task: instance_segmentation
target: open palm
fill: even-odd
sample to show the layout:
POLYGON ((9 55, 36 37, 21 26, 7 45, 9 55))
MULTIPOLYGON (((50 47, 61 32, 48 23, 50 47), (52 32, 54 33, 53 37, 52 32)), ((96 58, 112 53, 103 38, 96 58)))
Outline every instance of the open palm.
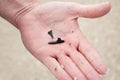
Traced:
POLYGON ((83 35, 79 29, 79 24, 78 26, 77 20, 79 17, 94 18, 102 16, 108 12, 109 12, 110 8, 110 4, 108 3, 104 3, 95 5, 91 5, 87 6, 72 2, 51 2, 49 3, 41 4, 34 7, 30 10, 25 12, 22 14, 20 14, 17 20, 17 23, 21 33, 23 42, 27 49, 39 60, 48 67, 51 72, 55 75, 58 80, 101 80, 101 78, 98 74, 104 74, 107 70, 106 66, 104 64, 93 47, 90 44, 83 35), (49 44, 49 42, 53 42, 57 40, 59 38, 60 38, 65 41, 64 42, 56 44, 49 44), (47 33, 51 31, 52 35, 52 37, 49 33, 47 33))

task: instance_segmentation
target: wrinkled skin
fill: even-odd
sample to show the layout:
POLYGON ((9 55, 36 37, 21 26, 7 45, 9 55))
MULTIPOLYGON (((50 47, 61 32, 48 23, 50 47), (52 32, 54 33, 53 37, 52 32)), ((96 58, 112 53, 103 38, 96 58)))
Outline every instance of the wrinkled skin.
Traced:
POLYGON ((104 15, 109 12, 110 8, 110 3, 107 2, 105 3, 93 5, 82 5, 77 3, 71 2, 49 2, 51 3, 46 3, 37 5, 30 10, 25 12, 23 13, 25 14, 20 14, 18 20, 17 18, 17 23, 20 31, 21 33, 22 39, 25 46, 32 54, 34 56, 39 60, 45 65, 46 65, 51 72, 55 75, 58 80, 71 80, 75 79, 80 80, 102 80, 100 76, 98 75, 106 73, 107 69, 103 62, 96 51, 92 46, 86 39, 79 29, 79 24, 78 26, 77 20, 80 16, 81 19, 82 17, 89 18, 95 18, 100 17, 104 15), (57 40, 58 37, 66 41, 63 43, 51 45, 48 42, 57 40), (52 39, 48 33, 52 29, 54 38, 52 39))

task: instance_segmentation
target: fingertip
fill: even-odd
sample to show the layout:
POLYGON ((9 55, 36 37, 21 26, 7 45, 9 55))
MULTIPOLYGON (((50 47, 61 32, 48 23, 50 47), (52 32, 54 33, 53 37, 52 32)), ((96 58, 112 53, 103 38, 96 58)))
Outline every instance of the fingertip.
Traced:
MULTIPOLYGON (((95 18, 103 16, 110 12, 111 8, 111 3, 108 1, 102 3, 96 4, 96 8, 93 8, 96 10, 95 14, 96 12, 96 17, 94 14, 93 18, 95 18)), ((95 7, 95 6, 94 5, 94 7, 95 7)), ((94 10, 93 9, 93 11, 94 11, 94 10)))
POLYGON ((109 11, 108 12, 111 10, 112 6, 110 2, 106 2, 106 3, 108 6, 109 11))
POLYGON ((107 2, 104 2, 104 4, 108 5, 109 8, 111 8, 111 3, 109 1, 105 1, 107 2))
POLYGON ((108 74, 110 72, 110 68, 109 67, 105 73, 106 74, 108 74))
POLYGON ((102 5, 103 7, 104 5, 103 10, 104 14, 108 14, 106 13, 110 12, 111 8, 111 3, 108 1, 105 2, 103 2, 102 5))
POLYGON ((109 73, 110 71, 110 69, 106 67, 102 72, 103 73, 100 73, 104 75, 109 73))
POLYGON ((98 73, 102 75, 106 74, 109 70, 108 66, 107 68, 103 63, 101 66, 100 64, 97 70, 98 73))

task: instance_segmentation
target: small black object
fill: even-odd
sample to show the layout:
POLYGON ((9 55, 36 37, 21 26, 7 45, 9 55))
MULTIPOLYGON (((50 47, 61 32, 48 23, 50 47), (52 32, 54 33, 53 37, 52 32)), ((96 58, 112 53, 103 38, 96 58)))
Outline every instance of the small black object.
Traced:
POLYGON ((55 68, 55 71, 57 71, 57 68, 55 68))
POLYGON ((54 37, 51 29, 48 33, 53 39, 54 37))
POLYGON ((71 32, 74 33, 74 31, 71 32))
POLYGON ((57 41, 57 43, 63 43, 65 41, 60 39, 62 38, 58 38, 57 41))
POLYGON ((57 44, 57 41, 51 41, 53 42, 48 42, 48 44, 57 44))
POLYGON ((64 43, 64 40, 61 40, 61 38, 58 38, 57 41, 53 41, 48 43, 49 44, 55 44, 64 43))

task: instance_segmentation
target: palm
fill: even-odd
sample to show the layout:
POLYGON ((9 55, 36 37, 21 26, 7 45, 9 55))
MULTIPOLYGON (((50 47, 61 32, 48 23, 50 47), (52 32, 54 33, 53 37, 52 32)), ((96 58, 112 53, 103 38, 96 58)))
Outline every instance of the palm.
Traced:
POLYGON ((90 17, 98 17, 103 15, 109 11, 110 7, 108 4, 103 4, 100 6, 97 7, 99 8, 104 5, 107 8, 103 11, 98 11, 101 13, 94 12, 94 14, 89 13, 91 14, 86 15, 87 13, 83 15, 82 13, 82 9, 79 13, 78 7, 77 9, 78 5, 79 4, 75 3, 55 2, 51 2, 53 3, 49 3, 38 6, 34 8, 25 15, 20 18, 18 22, 21 27, 20 29, 22 36, 23 41, 27 49, 37 58, 45 64, 56 77, 60 80, 71 80, 74 78, 85 80, 87 79, 90 80, 101 80, 101 79, 98 74, 98 73, 102 73, 106 72, 106 68, 99 57, 96 52, 87 41, 82 34, 79 29, 79 27, 77 23, 77 19, 79 16, 90 17), (55 41, 58 39, 59 37, 65 41, 64 43, 54 44, 48 44, 48 42, 55 41), (51 30, 52 30, 53 36, 53 38, 47 33, 51 30), (93 60, 97 59, 96 60, 96 61, 93 60), (101 67, 98 66, 102 65, 101 66, 101 67), (76 5, 77 5, 77 6, 73 6, 76 5), (93 56, 94 54, 94 58, 93 56), (62 68, 61 66, 62 64, 62 68), (64 65, 64 69, 63 67, 64 65))

